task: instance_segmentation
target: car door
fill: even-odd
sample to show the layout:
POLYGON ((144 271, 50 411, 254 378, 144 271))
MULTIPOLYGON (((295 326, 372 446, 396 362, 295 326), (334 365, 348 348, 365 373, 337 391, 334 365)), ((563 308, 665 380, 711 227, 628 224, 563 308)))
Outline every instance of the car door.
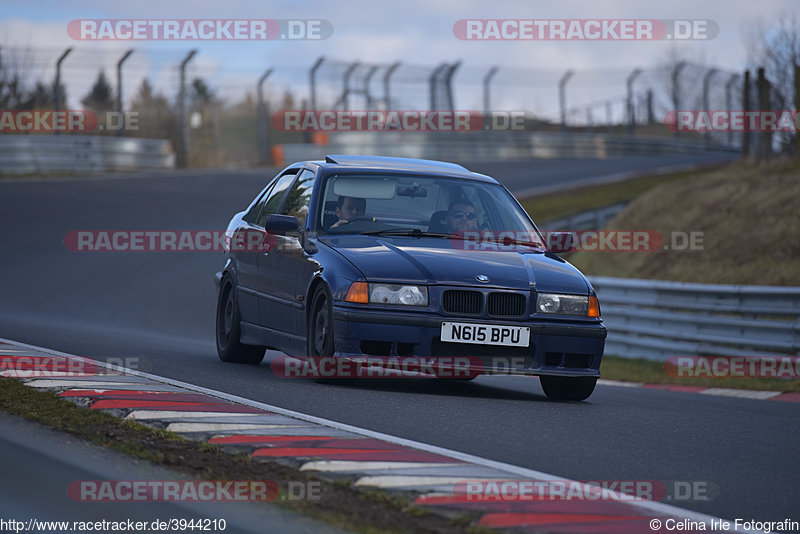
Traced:
POLYGON ((233 233, 230 237, 231 242, 230 253, 236 267, 237 277, 237 299, 242 321, 250 323, 258 324, 260 320, 258 290, 258 264, 260 252, 249 247, 240 247, 237 243, 247 243, 249 234, 263 232, 255 225, 259 215, 279 177, 275 177, 262 192, 243 217, 237 227, 233 229, 233 233))
POLYGON ((276 256, 277 269, 291 274, 291 279, 287 278, 281 281, 289 285, 280 289, 281 293, 293 300, 294 334, 304 337, 306 333, 306 322, 305 307, 308 303, 304 302, 305 292, 310 282, 313 273, 319 269, 319 265, 314 259, 313 247, 304 248, 303 238, 309 234, 309 230, 307 223, 312 196, 316 179, 316 174, 309 170, 304 170, 298 178, 288 195, 281 209, 279 214, 292 216, 298 219, 297 230, 288 231, 276 237, 276 242, 280 243, 283 248, 276 256))
POLYGON ((276 183, 259 215, 256 226, 265 232, 264 246, 258 254, 258 291, 259 325, 286 333, 294 333, 294 313, 296 306, 292 294, 293 290, 294 274, 285 270, 282 257, 285 248, 282 233, 274 233, 265 228, 269 215, 278 214, 300 169, 292 169, 291 175, 287 172, 276 183))

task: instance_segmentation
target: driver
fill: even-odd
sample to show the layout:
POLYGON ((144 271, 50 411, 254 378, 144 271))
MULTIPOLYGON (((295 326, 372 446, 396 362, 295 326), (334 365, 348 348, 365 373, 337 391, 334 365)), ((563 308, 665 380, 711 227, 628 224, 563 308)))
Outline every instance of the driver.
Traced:
POLYGON ((474 205, 468 200, 462 199, 451 202, 448 211, 446 219, 449 234, 475 230, 477 230, 478 222, 476 211, 474 205))
POLYGON ((357 197, 339 196, 335 213, 339 220, 329 228, 335 228, 343 224, 346 224, 350 220, 357 217, 363 216, 366 210, 366 199, 357 197))

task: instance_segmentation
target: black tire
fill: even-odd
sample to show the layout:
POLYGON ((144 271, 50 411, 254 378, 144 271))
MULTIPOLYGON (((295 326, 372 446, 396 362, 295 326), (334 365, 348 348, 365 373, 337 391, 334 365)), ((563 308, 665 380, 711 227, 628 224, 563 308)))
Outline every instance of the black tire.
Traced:
MULTIPOLYGON (((329 292, 325 286, 321 285, 315 289, 312 297, 307 329, 307 354, 313 358, 333 358, 335 350, 334 345, 333 315, 332 300, 329 292)), ((314 381, 321 384, 333 384, 344 385, 353 383, 355 379, 346 377, 337 377, 335 378, 315 378, 314 381)))
POLYGON ((226 362, 257 365, 263 360, 267 347, 248 345, 240 343, 241 330, 240 325, 241 318, 236 297, 236 289, 231 277, 226 277, 221 281, 216 316, 216 342, 219 358, 226 362))
POLYGON ((592 393, 595 388, 597 378, 593 377, 572 377, 550 376, 540 376, 540 381, 543 389, 548 398, 555 400, 578 401, 582 401, 588 398, 592 393))
POLYGON ((307 352, 310 357, 332 357, 334 353, 334 347, 332 307, 332 301, 327 290, 322 285, 316 288, 311 301, 312 303, 310 310, 307 331, 307 352))

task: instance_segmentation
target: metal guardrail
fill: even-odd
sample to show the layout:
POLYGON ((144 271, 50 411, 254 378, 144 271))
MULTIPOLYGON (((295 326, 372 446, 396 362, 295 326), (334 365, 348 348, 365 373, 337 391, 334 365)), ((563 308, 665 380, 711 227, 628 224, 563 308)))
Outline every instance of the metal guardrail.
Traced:
POLYGON ((604 228, 608 222, 618 214, 627 206, 628 202, 624 202, 592 210, 583 212, 570 216, 557 219, 549 220, 537 225, 540 229, 549 231, 560 230, 598 230, 604 228))
POLYGON ((96 172, 126 170, 154 170, 175 168, 175 157, 170 142, 165 140, 65 134, 61 135, 28 135, 6 134, 0 135, 0 173, 9 174, 43 173, 68 171, 87 172, 96 172))
POLYGON ((652 280, 624 279, 605 277, 589 277, 598 295, 604 322, 608 329, 605 353, 625 357, 664 360, 671 356, 696 355, 753 356, 800 355, 800 287, 695 284, 652 280))
POLYGON ((735 149, 719 146, 709 146, 696 140, 654 137, 562 132, 477 131, 470 132, 342 132, 329 134, 329 143, 325 145, 305 143, 281 145, 285 162, 319 159, 330 153, 376 155, 432 159, 445 159, 465 161, 569 157, 605 157, 619 155, 689 153, 736 153, 735 149))

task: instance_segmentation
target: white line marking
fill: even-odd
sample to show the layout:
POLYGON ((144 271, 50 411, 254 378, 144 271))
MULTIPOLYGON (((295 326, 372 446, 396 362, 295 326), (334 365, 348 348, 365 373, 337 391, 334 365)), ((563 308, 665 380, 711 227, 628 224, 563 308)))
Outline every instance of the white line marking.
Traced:
POLYGON ((709 395, 714 395, 753 399, 764 400, 781 395, 783 392, 755 390, 727 389, 729 388, 709 388, 699 392, 700 394, 709 395))
MULTIPOLYGON (((86 377, 92 377, 97 375, 97 373, 87 372, 88 373, 69 371, 51 371, 44 369, 35 369, 25 370, 21 369, 19 370, 8 370, 0 371, 0 376, 11 378, 46 378, 69 377, 75 378, 86 377)), ((112 376, 110 375, 102 375, 105 376, 112 376)))
POLYGON ((602 385, 618 387, 631 387, 635 388, 638 387, 642 387, 645 383, 633 382, 629 382, 610 380, 602 379, 598 379, 597 382, 598 385, 602 385))
POLYGON ((98 382, 74 381, 39 379, 35 379, 24 383, 26 385, 38 388, 44 388, 63 387, 70 388, 74 386, 80 386, 82 390, 88 387, 96 386, 98 390, 102 388, 109 389, 117 389, 117 387, 131 386, 135 384, 131 382, 98 382))
POLYGON ((355 482, 355 486, 365 486, 387 488, 399 488, 429 486, 436 486, 453 485, 461 482, 474 480, 474 477, 464 476, 459 477, 445 476, 412 476, 392 475, 363 476, 355 482))
POLYGON ((284 428, 295 428, 309 425, 273 424, 248 424, 226 423, 186 423, 180 422, 178 423, 170 423, 165 430, 178 433, 185 432, 219 432, 249 430, 262 430, 284 428))
MULTIPOLYGON (((203 387, 135 370, 126 370, 127 374, 154 381, 168 384, 233 402, 287 416, 324 426, 401 445, 471 463, 504 471, 519 477, 553 481, 561 481, 579 484, 579 482, 540 471, 493 460, 473 455, 378 432, 286 409, 203 387)), ((658 515, 671 515, 704 522, 710 526, 712 520, 719 521, 721 518, 654 501, 639 501, 634 504, 658 515)), ((0 342, 14 343, 20 346, 68 358, 85 359, 67 353, 0 338, 0 342)), ((120 370, 124 369, 101 361, 91 360, 96 365, 120 370)), ((615 494, 620 499, 633 499, 633 495, 615 494)))
POLYGON ((312 471, 334 472, 363 470, 367 471, 418 468, 441 467, 447 467, 455 465, 463 465, 465 464, 442 463, 402 462, 357 461, 343 461, 330 460, 326 461, 313 461, 303 464, 299 470, 305 471, 314 470, 312 471))
POLYGON ((269 414, 256 414, 229 412, 194 412, 150 410, 134 410, 124 418, 129 419, 144 420, 153 419, 187 419, 209 417, 262 417, 269 414))

